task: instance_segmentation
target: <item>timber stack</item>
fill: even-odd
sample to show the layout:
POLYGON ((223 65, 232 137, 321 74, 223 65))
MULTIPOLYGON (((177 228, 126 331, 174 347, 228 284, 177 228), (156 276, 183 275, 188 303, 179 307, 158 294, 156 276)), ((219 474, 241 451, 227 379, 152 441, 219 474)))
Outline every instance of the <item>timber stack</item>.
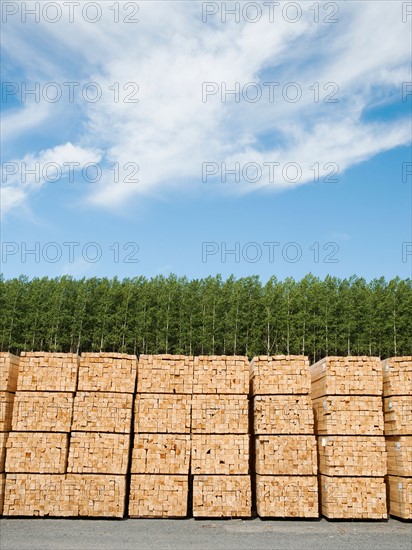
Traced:
POLYGON ((262 517, 297 517, 314 518, 318 517, 318 494, 316 440, 314 434, 314 421, 310 393, 310 378, 308 357, 303 356, 260 356, 253 359, 251 365, 251 390, 253 397, 254 455, 254 465, 256 489, 256 507, 258 515, 262 517))
POLYGON ((384 421, 387 456, 387 490, 389 514, 393 516, 408 520, 412 519, 412 356, 395 357, 382 361, 384 406, 384 421))
POLYGON ((249 360, 243 356, 227 356, 198 356, 194 358, 192 409, 192 460, 191 467, 193 490, 193 517, 250 517, 252 504, 251 491, 251 480, 249 464, 250 450, 249 409, 249 360))
POLYGON ((129 516, 137 518, 145 517, 150 518, 185 517, 188 513, 189 477, 190 459, 191 400, 193 384, 193 357, 180 355, 141 355, 139 361, 139 372, 134 411, 134 438, 132 455, 129 506, 129 516))
POLYGON ((387 517, 384 476, 386 475, 386 453, 383 432, 382 387, 382 372, 379 358, 359 356, 327 357, 310 366, 312 386, 312 394, 315 422, 315 431, 318 441, 321 507, 322 513, 326 518, 353 519, 381 519, 387 517))

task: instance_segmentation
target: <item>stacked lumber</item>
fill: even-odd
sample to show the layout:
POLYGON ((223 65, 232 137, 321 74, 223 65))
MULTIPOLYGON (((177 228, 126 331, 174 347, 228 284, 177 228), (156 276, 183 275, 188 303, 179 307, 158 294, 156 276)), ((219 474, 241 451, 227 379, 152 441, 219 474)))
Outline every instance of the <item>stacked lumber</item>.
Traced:
POLYGON ((19 366, 19 357, 7 352, 0 352, 0 515, 2 515, 3 507, 4 490, 5 482, 5 469, 6 447, 8 438, 12 425, 12 418, 14 401, 17 385, 19 366))
POLYGON ((193 357, 180 355, 168 355, 141 355, 139 359, 139 374, 137 386, 138 393, 155 393, 186 394, 191 395, 193 390, 193 357))
POLYGON ((130 487, 129 516, 133 518, 160 518, 183 517, 187 516, 188 500, 188 475, 142 474, 132 474, 130 487))
POLYGON ((82 353, 80 359, 78 381, 78 391, 87 392, 106 392, 127 393, 134 394, 135 390, 137 371, 137 359, 135 355, 131 355, 109 352, 101 352, 99 353, 82 353))
POLYGON ((125 475, 114 476, 87 474, 8 474, 5 490, 4 514, 10 516, 50 516, 63 517, 74 516, 97 517, 112 517, 121 518, 124 514, 126 491, 125 475))
POLYGON ((246 356, 199 356, 194 358, 192 410, 191 427, 192 437, 193 515, 197 517, 251 517, 251 480, 249 464, 250 458, 249 413, 249 362, 246 356))
POLYGON ((321 506, 322 514, 328 518, 381 519, 386 517, 386 496, 384 480, 387 467, 387 457, 383 432, 382 390, 383 384, 382 371, 378 357, 326 357, 310 367, 315 425, 315 430, 318 440, 321 506))
POLYGON ((253 396, 254 470, 256 474, 256 499, 257 513, 262 517, 318 517, 317 457, 314 430, 314 420, 310 395, 310 378, 308 358, 303 356, 260 356, 253 359, 251 365, 251 388, 253 396))
MULTIPOLYGON (((5 467, 6 474, 4 514, 13 515, 10 498, 19 498, 19 510, 26 515, 39 515, 36 499, 42 499, 41 494, 37 495, 37 489, 48 487, 52 480, 61 478, 66 473, 68 449, 72 418, 74 394, 76 390, 79 357, 75 354, 32 352, 23 352, 20 358, 19 369, 12 420, 12 428, 7 441, 5 467)), ((59 491, 54 491, 51 487, 48 497, 51 507, 59 508, 61 495, 59 491)), ((44 493, 46 499, 47 489, 44 493)))
POLYGON ((195 475, 193 478, 193 515, 196 517, 249 517, 251 514, 251 488, 250 477, 246 475, 195 475))
POLYGON ((43 392, 75 392, 76 390, 79 362, 79 358, 78 354, 64 353, 30 352, 22 352, 20 358, 19 372, 17 388, 18 392, 24 391, 43 392))
POLYGON ((249 362, 247 357, 241 356, 198 356, 194 358, 193 385, 193 394, 232 394, 247 395, 249 392, 249 362))
POLYGON ((71 480, 78 480, 80 490, 86 492, 90 491, 92 506, 84 506, 83 500, 79 502, 78 516, 99 516, 122 517, 125 509, 125 490, 129 461, 133 407, 133 399, 136 385, 137 369, 137 358, 133 355, 109 352, 83 353, 80 359, 77 391, 74 401, 73 416, 69 449, 67 473, 72 475, 71 480), (106 499, 103 491, 110 488, 106 499), (92 495, 97 491, 96 498, 92 495))
POLYGON ((388 459, 387 489, 389 514, 404 519, 412 519, 412 377, 412 356, 395 357, 382 361, 384 408, 384 426, 388 459))
POLYGON ((134 517, 186 517, 188 510, 189 478, 191 443, 190 439, 191 417, 191 404, 193 385, 193 366, 194 360, 193 356, 171 355, 142 355, 139 359, 139 375, 134 410, 134 438, 131 465, 131 480, 129 502, 129 516, 134 517))

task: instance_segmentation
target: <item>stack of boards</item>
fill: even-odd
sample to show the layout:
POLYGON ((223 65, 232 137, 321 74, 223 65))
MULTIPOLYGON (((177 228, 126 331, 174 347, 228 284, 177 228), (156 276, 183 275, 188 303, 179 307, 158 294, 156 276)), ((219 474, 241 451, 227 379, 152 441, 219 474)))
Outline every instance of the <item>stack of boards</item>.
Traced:
POLYGON ((383 372, 384 420, 385 439, 388 458, 387 465, 387 481, 389 514, 404 519, 412 519, 412 357, 393 357, 382 362, 383 372))
POLYGON ((113 353, 83 354, 81 358, 75 354, 41 353, 23 353, 21 357, 17 387, 12 419, 12 430, 8 436, 5 468, 6 476, 4 514, 12 516, 56 516, 123 517, 125 513, 126 497, 126 474, 128 470, 132 408, 137 369, 136 357, 113 353))
POLYGON ((412 498, 412 357, 395 357, 384 361, 371 357, 328 357, 311 366, 305 356, 258 356, 250 363, 244 356, 141 355, 138 361, 136 356, 116 353, 90 353, 76 354, 25 352, 20 357, 0 352, 0 513, 8 516, 113 517, 251 517, 253 507, 261 517, 318 517, 319 507, 327 518, 380 519, 387 517, 387 503, 390 515, 411 520, 412 498))
POLYGON ((315 430, 318 440, 321 507, 322 513, 326 518, 353 519, 381 519, 387 517, 385 478, 386 470, 386 453, 383 429, 382 388, 382 371, 380 359, 372 357, 326 357, 310 367, 312 383, 312 394, 315 422, 315 430))
POLYGON ((297 517, 314 518, 318 517, 318 492, 316 442, 314 434, 314 421, 310 393, 310 382, 309 363, 306 357, 298 356, 260 356, 253 359, 251 365, 251 386, 253 401, 254 465, 256 489, 256 506, 258 515, 262 517, 297 517))

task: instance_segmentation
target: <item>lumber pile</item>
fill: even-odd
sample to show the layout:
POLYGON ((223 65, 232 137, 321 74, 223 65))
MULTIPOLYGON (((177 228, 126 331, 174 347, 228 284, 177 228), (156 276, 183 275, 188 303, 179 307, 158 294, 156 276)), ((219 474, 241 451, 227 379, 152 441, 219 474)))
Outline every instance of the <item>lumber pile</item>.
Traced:
POLYGON ((133 397, 131 394, 100 392, 77 392, 74 401, 72 431, 98 432, 109 433, 130 433, 132 416, 133 397))
POLYGON ((311 366, 310 371, 312 379, 315 430, 318 440, 321 506, 322 514, 328 518, 377 519, 386 518, 386 496, 384 479, 387 459, 383 430, 382 392, 383 382, 379 359, 372 357, 327 357, 311 366))
POLYGON ((256 476, 256 504, 258 514, 262 517, 318 517, 317 457, 314 430, 314 420, 311 400, 309 395, 310 385, 309 363, 306 356, 260 356, 252 359, 251 378, 251 387, 253 395, 254 469, 256 476))
POLYGON ((83 474, 89 473, 98 474, 105 474, 126 475, 128 468, 129 453, 130 441, 130 434, 116 433, 82 432, 72 432, 70 439, 70 449, 67 472, 83 474))
POLYGON ((384 425, 388 463, 388 474, 386 479, 388 500, 389 514, 404 519, 412 519, 412 377, 412 356, 395 357, 382 361, 384 408, 384 425))
POLYGON ((191 395, 193 390, 193 368, 194 358, 191 356, 175 355, 141 355, 139 359, 139 373, 137 387, 138 393, 149 393, 184 394, 191 395))
POLYGON ((193 386, 193 357, 166 355, 142 355, 139 360, 139 375, 134 410, 134 437, 131 466, 131 480, 129 502, 129 516, 134 517, 186 517, 188 510, 189 477, 191 444, 190 438, 191 418, 191 397, 193 386))
POLYGON ((19 357, 7 352, 0 352, 0 515, 2 515, 5 483, 5 470, 6 448, 7 443, 12 424, 13 409, 15 394, 17 388, 17 384, 19 367, 19 357))
POLYGON ((137 371, 137 359, 135 355, 131 355, 109 352, 101 352, 99 353, 82 353, 80 358, 78 380, 78 391, 85 392, 106 392, 127 393, 134 394, 135 390, 137 371))
POLYGON ((192 439, 193 513, 194 517, 249 517, 251 513, 251 480, 249 464, 250 456, 249 413, 249 360, 242 356, 199 356, 194 359, 194 376, 191 425, 192 439))
POLYGON ((66 473, 68 448, 68 440, 69 436, 67 433, 39 432, 11 432, 8 437, 7 446, 6 473, 42 473, 59 474, 66 473))
POLYGON ((96 517, 110 517, 121 518, 124 514, 126 491, 125 476, 66 474, 8 474, 5 490, 4 514, 10 516, 47 516, 68 517, 73 516, 96 517))
POLYGON ((22 352, 20 358, 19 372, 17 388, 18 392, 24 391, 43 392, 76 392, 79 362, 79 358, 78 354, 62 353, 30 352, 22 352))
POLYGON ((56 392, 40 391, 42 392, 16 391, 15 404, 13 414, 12 427, 13 431, 48 432, 56 432, 69 433, 71 428, 74 394, 66 392, 56 392))

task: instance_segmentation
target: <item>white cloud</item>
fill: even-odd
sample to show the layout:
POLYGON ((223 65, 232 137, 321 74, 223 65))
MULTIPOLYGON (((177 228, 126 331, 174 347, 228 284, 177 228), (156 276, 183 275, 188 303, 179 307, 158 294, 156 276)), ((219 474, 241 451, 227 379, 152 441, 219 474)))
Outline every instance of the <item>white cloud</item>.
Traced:
MULTIPOLYGON (((37 73, 42 80, 61 78, 98 82, 103 92, 102 100, 95 104, 82 103, 84 130, 78 145, 55 147, 30 157, 51 161, 55 158, 66 158, 70 163, 82 150, 87 158, 100 155, 90 151, 101 150, 109 163, 135 163, 139 165, 138 182, 114 184, 111 175, 87 191, 91 203, 110 208, 121 206, 135 196, 160 192, 170 189, 201 186, 201 162, 232 163, 297 162, 302 166, 301 184, 313 180, 313 172, 309 167, 315 163, 336 163, 342 171, 379 153, 410 142, 410 133, 407 121, 373 123, 364 121, 365 108, 388 100, 402 81, 409 80, 409 27, 401 22, 400 13, 388 2, 362 2, 340 3, 339 24, 313 24, 313 12, 304 7, 305 15, 299 23, 291 24, 279 18, 272 25, 265 17, 257 24, 202 24, 200 3, 175 2, 171 3, 146 2, 141 4, 138 25, 113 24, 107 15, 97 24, 89 24, 79 18, 75 24, 25 25, 25 37, 18 34, 18 26, 6 25, 5 39, 10 57, 26 52, 31 33, 36 37, 31 49, 36 64, 21 67, 33 79, 37 73), (303 91, 301 102, 288 104, 278 92, 274 103, 220 102, 217 95, 204 104, 201 97, 202 82, 208 81, 227 84, 257 82, 261 84, 268 80, 280 82, 279 91, 287 81, 297 81, 303 91), (138 103, 114 103, 110 86, 119 81, 122 96, 133 89, 121 90, 126 82, 138 82, 138 103), (337 82, 339 103, 325 104, 323 85, 327 82, 337 82), (277 136, 276 145, 266 146, 263 153, 260 136, 265 133, 277 136), (313 82, 320 82, 321 102, 313 103, 313 82)), ((230 192, 248 192, 262 187, 278 189, 291 186, 278 178, 272 185, 265 176, 261 181, 221 187, 230 192)))

